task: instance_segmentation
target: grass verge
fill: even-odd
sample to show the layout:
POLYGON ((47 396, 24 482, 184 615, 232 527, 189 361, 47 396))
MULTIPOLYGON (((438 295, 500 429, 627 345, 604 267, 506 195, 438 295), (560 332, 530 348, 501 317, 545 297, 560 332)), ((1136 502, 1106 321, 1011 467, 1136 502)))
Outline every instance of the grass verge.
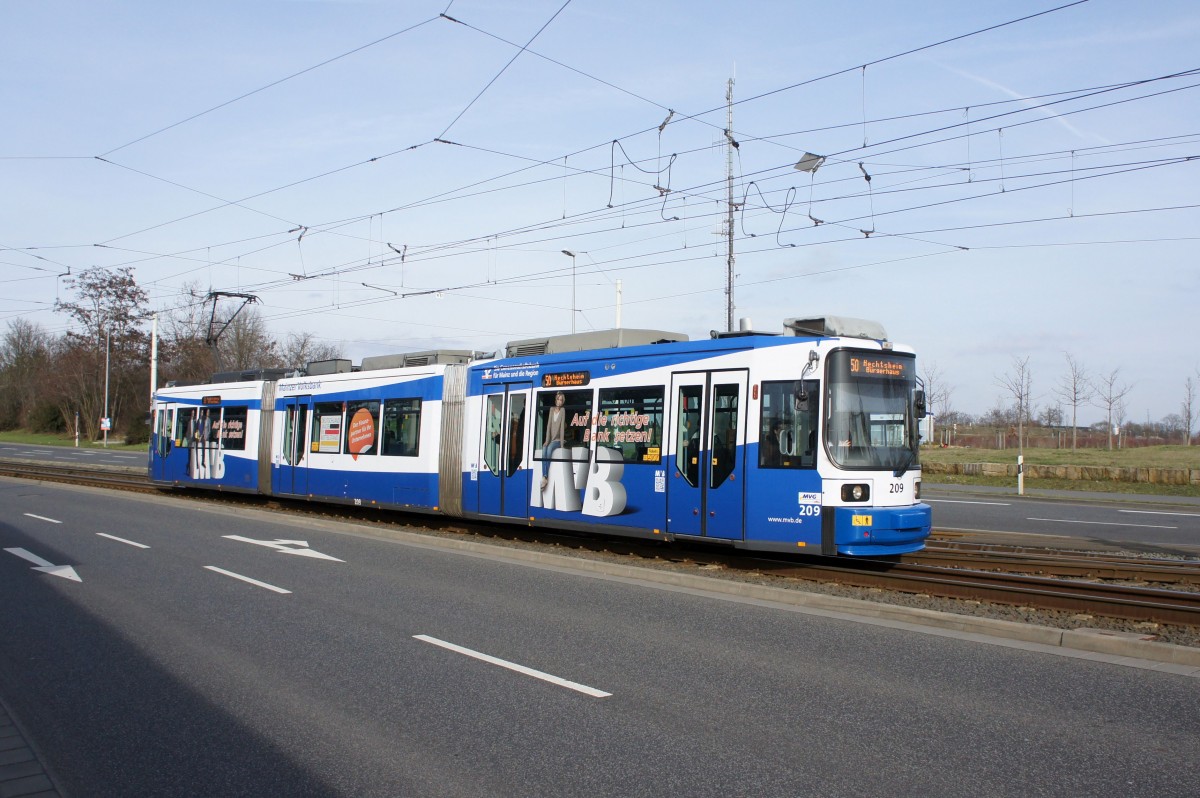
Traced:
MULTIPOLYGON (((33 445, 72 447, 76 446, 74 437, 47 433, 33 433, 22 431, 2 431, 0 435, 0 442, 33 445)), ((128 445, 123 442, 123 438, 110 437, 107 447, 104 446, 102 441, 91 441, 81 438, 79 442, 79 448, 86 448, 148 452, 148 443, 128 445)))

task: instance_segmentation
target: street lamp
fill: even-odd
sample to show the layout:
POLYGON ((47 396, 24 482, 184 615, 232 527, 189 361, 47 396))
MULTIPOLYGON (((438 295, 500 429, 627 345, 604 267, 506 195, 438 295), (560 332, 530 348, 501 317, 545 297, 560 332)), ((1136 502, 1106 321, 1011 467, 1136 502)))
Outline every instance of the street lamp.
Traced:
POLYGON ((825 162, 827 157, 805 152, 801 158, 793 167, 797 170, 814 174, 825 162))
POLYGON ((563 249, 562 254, 569 256, 572 260, 572 285, 571 308, 571 333, 575 334, 575 323, 576 285, 576 254, 572 251, 563 249))
POLYGON ((103 437, 103 447, 107 449, 108 433, 111 424, 109 414, 109 390, 110 370, 111 326, 106 331, 105 385, 104 414, 102 419, 103 437))

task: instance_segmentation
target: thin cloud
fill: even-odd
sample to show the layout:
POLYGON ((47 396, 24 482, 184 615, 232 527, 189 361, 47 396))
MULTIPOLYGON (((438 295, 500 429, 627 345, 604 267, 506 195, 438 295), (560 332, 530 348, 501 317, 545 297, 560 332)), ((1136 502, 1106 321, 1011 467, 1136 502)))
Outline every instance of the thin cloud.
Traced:
POLYGON ((1086 141, 1097 142, 1107 145, 1113 143, 1111 140, 1093 133, 1086 132, 1070 123, 1066 118, 1050 109, 1043 106, 1039 107, 1043 101, 1034 100, 1023 94, 992 80, 961 69, 931 60, 932 63, 949 72, 1004 94, 1025 104, 1032 109, 1058 124, 1069 133, 1086 141))

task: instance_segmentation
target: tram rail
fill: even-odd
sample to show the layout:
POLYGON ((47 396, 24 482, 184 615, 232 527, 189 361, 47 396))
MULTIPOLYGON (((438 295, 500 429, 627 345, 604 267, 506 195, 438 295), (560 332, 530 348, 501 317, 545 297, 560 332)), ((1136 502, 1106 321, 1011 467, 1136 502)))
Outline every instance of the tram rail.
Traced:
POLYGON ((904 563, 988 571, 998 571, 1043 576, 1142 583, 1150 585, 1171 585, 1183 589, 1200 589, 1200 560, 1135 557, 1126 557, 1102 552, 1068 551, 1022 547, 1000 547, 982 544, 973 548, 943 547, 935 541, 928 544, 924 551, 900 557, 904 563))

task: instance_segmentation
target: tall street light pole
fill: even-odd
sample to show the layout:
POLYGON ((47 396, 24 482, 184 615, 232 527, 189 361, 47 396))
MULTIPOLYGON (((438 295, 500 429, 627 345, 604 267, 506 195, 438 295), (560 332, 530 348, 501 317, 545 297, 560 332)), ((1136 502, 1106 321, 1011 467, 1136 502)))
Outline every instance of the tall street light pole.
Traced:
POLYGON ((106 331, 105 385, 104 416, 102 421, 103 431, 103 446, 107 449, 108 429, 111 424, 109 416, 109 389, 111 328, 106 331))
POLYGON ((576 312, 575 308, 576 302, 576 254, 572 251, 563 249, 562 254, 569 256, 572 260, 572 282, 571 305, 571 323, 570 330, 573 335, 575 332, 575 318, 576 312))

